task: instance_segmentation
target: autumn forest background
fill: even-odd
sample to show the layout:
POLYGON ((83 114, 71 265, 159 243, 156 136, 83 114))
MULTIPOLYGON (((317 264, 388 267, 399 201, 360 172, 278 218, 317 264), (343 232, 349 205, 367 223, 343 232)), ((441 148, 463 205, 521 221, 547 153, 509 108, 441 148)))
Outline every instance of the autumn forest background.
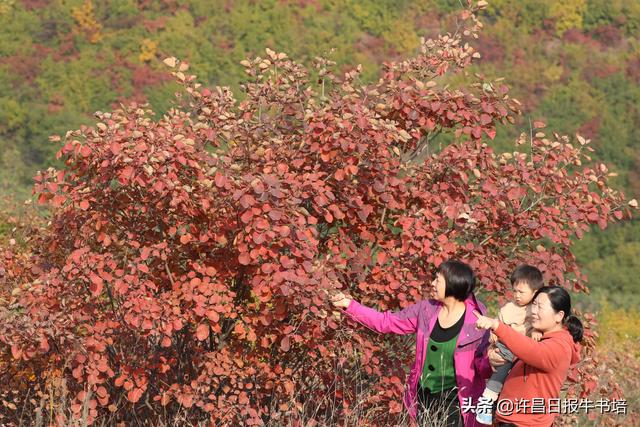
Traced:
MULTIPOLYGON (((8 241, 26 209, 38 209, 22 203, 30 198, 35 172, 62 164, 54 157, 60 146, 49 142, 49 136, 95 123, 94 111, 108 111, 128 102, 149 103, 158 116, 169 110, 179 87, 161 60, 172 55, 189 63, 190 69, 205 86, 230 86, 236 94, 246 74, 240 61, 263 53, 266 47, 308 64, 315 56, 324 56, 336 62, 339 70, 346 71, 362 63, 362 83, 378 80, 381 63, 410 55, 418 49, 421 37, 429 37, 455 30, 461 5, 457 0, 107 0, 0 0, 0 191, 3 214, 0 218, 0 241, 8 241)), ((533 120, 542 120, 557 133, 591 138, 594 159, 610 165, 612 187, 624 192, 629 200, 640 195, 640 2, 629 0, 495 0, 479 15, 485 27, 474 44, 483 57, 468 70, 494 78, 502 77, 524 109, 515 126, 499 126, 491 145, 499 152, 511 152, 520 132, 530 133, 533 120)), ((613 371, 606 373, 619 381, 633 411, 640 409, 637 372, 640 367, 640 221, 638 217, 601 228, 596 226, 573 246, 578 263, 589 278, 590 295, 575 295, 581 309, 597 313, 600 352, 613 371)), ((433 143, 443 146, 453 141, 453 135, 442 134, 433 143)))

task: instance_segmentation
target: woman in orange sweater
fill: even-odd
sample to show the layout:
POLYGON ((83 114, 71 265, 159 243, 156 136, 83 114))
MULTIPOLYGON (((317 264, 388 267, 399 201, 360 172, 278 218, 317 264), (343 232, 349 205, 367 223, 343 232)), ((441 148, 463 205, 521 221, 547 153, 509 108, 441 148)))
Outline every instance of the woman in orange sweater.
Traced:
POLYGON ((476 313, 477 318, 476 327, 482 329, 492 329, 498 338, 518 359, 505 381, 499 398, 496 413, 497 425, 502 427, 551 426, 555 417, 562 410, 559 398, 561 387, 567 376, 569 367, 579 361, 579 342, 582 338, 583 328, 579 319, 571 314, 571 303, 570 296, 566 290, 558 286, 546 286, 539 289, 535 294, 532 305, 532 327, 543 333, 542 339, 538 342, 515 331, 497 319, 490 318, 476 313))

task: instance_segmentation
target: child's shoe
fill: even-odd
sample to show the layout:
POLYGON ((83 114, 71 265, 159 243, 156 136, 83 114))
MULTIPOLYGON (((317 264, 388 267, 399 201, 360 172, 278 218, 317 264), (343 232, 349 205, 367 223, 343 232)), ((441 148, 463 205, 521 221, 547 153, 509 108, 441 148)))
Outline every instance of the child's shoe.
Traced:
POLYGON ((486 388, 476 404, 476 420, 480 423, 486 425, 493 425, 493 413, 496 407, 496 402, 498 398, 498 393, 488 388, 486 388))
POLYGON ((492 425, 493 421, 492 412, 487 411, 483 411, 476 414, 476 419, 479 423, 487 425, 492 425))

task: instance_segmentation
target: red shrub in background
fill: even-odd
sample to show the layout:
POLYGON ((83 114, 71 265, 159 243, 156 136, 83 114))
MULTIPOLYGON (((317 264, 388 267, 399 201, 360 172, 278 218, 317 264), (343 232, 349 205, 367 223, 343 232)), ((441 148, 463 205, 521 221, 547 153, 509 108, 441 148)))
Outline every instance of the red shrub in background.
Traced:
MULTIPOLYGON (((467 27, 458 34, 425 41, 417 57, 385 65, 380 83, 365 88, 358 83, 358 69, 338 79, 327 60, 318 59, 313 73, 269 49, 266 57, 243 62, 249 76, 241 102, 227 88, 203 89, 187 71, 188 67, 172 58, 165 61, 185 88, 176 107, 157 120, 147 108, 133 105, 108 113, 97 113, 99 124, 66 133, 59 155, 67 167, 38 174, 34 188, 39 202, 51 207, 50 222, 33 234, 21 253, 6 247, 0 270, 6 292, 0 326, 5 361, 37 373, 31 383, 41 397, 62 380, 74 399, 68 411, 77 417, 131 422, 187 412, 192 422, 209 419, 216 424, 255 425, 282 420, 336 422, 349 414, 355 394, 364 385, 373 391, 362 404, 377 415, 376 423, 392 423, 399 413, 405 355, 390 351, 380 338, 360 329, 344 334, 325 297, 338 278, 358 299, 386 310, 403 307, 417 300, 433 266, 452 256, 467 260, 477 272, 482 287, 499 295, 506 291, 508 272, 523 260, 541 266, 547 279, 579 291, 586 288, 570 249, 570 235, 581 235, 594 223, 602 227, 630 213, 622 195, 608 187, 606 166, 585 166, 589 144, 581 136, 574 147, 567 137, 543 135, 541 122, 517 141, 520 153, 496 155, 482 140, 495 135, 497 122, 512 123, 518 107, 503 85, 478 77, 470 87, 443 87, 438 76, 461 72, 478 54, 461 39, 478 33, 474 8, 461 16, 467 27), (319 395, 333 395, 341 408, 327 417, 329 409, 319 395), (439 148, 438 134, 455 134, 457 142, 439 148)), ((576 392, 587 393, 597 387, 591 360, 572 375, 576 392)), ((587 333, 586 352, 593 350, 593 336, 587 333)))

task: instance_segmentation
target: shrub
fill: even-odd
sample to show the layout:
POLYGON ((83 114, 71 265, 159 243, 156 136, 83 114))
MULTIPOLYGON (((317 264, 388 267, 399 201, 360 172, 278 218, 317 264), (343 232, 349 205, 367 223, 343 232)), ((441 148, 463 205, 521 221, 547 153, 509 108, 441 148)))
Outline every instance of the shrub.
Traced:
MULTIPOLYGON (((440 75, 462 72, 478 55, 462 38, 477 36, 475 8, 463 12, 461 32, 424 41, 417 57, 385 64, 380 82, 369 86, 358 85, 359 68, 336 77, 329 61, 318 58, 313 72, 269 49, 265 58, 242 61, 248 76, 240 103, 227 88, 201 88, 185 63, 167 58, 176 80, 185 86, 174 107, 158 120, 148 108, 133 104, 98 116, 97 125, 66 132, 58 156, 67 167, 38 173, 34 189, 38 202, 51 208, 49 221, 31 234, 24 249, 4 248, 1 269, 5 295, 0 320, 4 378, 52 403, 57 389, 70 395, 69 407, 50 411, 61 423, 68 415, 88 421, 152 422, 162 416, 226 425, 304 422, 345 419, 353 413, 355 398, 363 388, 370 391, 360 404, 373 424, 388 424, 398 421, 406 355, 392 351, 382 340, 363 330, 343 331, 339 313, 332 313, 326 296, 342 281, 358 299, 386 310, 407 306, 419 297, 432 268, 451 256, 468 260, 486 290, 502 295, 508 287, 507 272, 524 260, 541 266, 547 279, 579 291, 585 287, 571 251, 571 235, 581 236, 591 223, 604 226, 631 213, 622 195, 608 187, 605 165, 586 166, 589 140, 544 135, 542 122, 516 142, 523 151, 497 155, 482 140, 495 137, 496 123, 512 123, 519 106, 502 83, 479 77, 469 87, 440 85, 440 75), (455 135, 455 143, 439 148, 432 140, 439 133, 455 135)), ((573 374, 576 392, 589 393, 597 385, 589 361, 573 374)), ((29 406, 30 393, 20 392, 9 402, 15 407, 29 406)), ((20 414, 9 410, 2 423, 16 423, 20 414)), ((587 331, 587 354, 593 347, 593 335, 587 331)))

